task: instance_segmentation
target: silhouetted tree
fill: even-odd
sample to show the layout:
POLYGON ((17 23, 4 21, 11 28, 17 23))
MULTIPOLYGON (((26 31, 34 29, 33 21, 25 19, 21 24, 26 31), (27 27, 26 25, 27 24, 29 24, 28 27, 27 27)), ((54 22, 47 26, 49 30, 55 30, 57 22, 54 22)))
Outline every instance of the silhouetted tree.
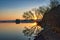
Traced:
MULTIPOLYGON (((40 19, 38 20, 42 20, 44 13, 48 11, 46 10, 49 10, 49 7, 40 7, 37 9, 32 9, 35 11, 31 12, 33 11, 24 12, 23 16, 25 19, 32 20, 30 19, 35 20, 38 21, 36 20, 40 19), (37 19, 35 19, 35 18, 36 18, 37 19)), ((38 23, 30 28, 25 27, 25 29, 23 31, 24 35, 27 36, 37 35, 41 30, 43 30, 43 28, 41 28, 40 24, 37 22, 35 23, 38 23), (38 24, 39 24, 39 25, 38 26, 38 24)))
POLYGON ((50 7, 53 8, 58 6, 59 5, 59 1, 57 0, 50 0, 50 7))

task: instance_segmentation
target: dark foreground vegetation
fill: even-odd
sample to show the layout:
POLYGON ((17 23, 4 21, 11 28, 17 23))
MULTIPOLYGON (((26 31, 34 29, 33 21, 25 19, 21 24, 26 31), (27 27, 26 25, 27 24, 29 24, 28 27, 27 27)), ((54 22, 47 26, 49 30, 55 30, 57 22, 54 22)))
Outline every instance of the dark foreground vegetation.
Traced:
POLYGON ((52 8, 47 14, 46 12, 42 20, 42 23, 39 24, 45 29, 43 31, 38 34, 38 36, 36 36, 34 40, 60 40, 60 5, 57 5, 59 6, 52 8))

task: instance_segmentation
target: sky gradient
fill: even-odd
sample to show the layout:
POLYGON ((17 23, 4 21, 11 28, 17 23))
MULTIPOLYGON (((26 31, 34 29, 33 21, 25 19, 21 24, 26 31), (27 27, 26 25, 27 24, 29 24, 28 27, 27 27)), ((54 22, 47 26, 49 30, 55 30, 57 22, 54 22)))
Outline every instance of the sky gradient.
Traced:
POLYGON ((38 8, 40 6, 44 5, 48 5, 49 3, 48 4, 49 0, 0 0, 0 20, 2 20, 6 19, 4 20, 9 19, 22 19, 22 16, 24 12, 32 9, 33 8, 38 8))

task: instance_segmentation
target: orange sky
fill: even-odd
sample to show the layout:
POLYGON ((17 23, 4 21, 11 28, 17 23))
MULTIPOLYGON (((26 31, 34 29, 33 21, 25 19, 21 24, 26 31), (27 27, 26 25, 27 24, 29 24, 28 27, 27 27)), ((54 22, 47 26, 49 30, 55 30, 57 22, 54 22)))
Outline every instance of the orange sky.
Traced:
POLYGON ((9 10, 11 9, 7 10, 4 10, 0 12, 0 20, 10 20, 8 19, 12 20, 17 19, 22 19, 22 14, 23 12, 21 10, 17 9, 14 10, 14 9, 9 10))
POLYGON ((32 7, 30 8, 29 8, 25 9, 27 8, 23 9, 19 8, 11 9, 5 9, 7 10, 3 9, 5 10, 0 10, 0 20, 11 20, 20 19, 24 19, 22 15, 24 14, 24 12, 28 11, 34 8, 32 7))

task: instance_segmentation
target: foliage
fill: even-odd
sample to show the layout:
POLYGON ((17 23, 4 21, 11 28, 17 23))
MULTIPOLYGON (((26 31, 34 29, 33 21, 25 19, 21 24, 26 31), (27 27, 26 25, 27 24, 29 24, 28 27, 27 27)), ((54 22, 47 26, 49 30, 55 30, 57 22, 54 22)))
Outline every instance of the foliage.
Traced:
MULTIPOLYGON (((43 17, 44 14, 48 12, 49 12, 49 10, 57 6, 59 3, 57 0, 50 0, 50 6, 48 7, 42 6, 37 9, 33 9, 33 11, 30 11, 24 12, 23 17, 28 20, 32 20, 31 19, 33 20, 37 20, 36 21, 39 19, 41 21, 43 17), (35 18, 36 18, 37 19, 35 19, 35 18)), ((30 28, 25 27, 25 29, 23 31, 24 35, 27 36, 37 35, 39 32, 42 32, 40 31, 44 29, 40 27, 42 26, 38 25, 35 25, 30 28)), ((39 23, 37 22, 36 22, 37 24, 39 23)))
MULTIPOLYGON (((34 9, 31 11, 24 12, 23 17, 28 20, 32 20, 30 19, 34 20, 39 20, 37 19, 41 20, 42 20, 44 13, 48 12, 49 8, 50 7, 42 7, 44 6, 37 8, 39 9, 34 9), (35 19, 35 18, 36 18, 36 19, 35 19)), ((42 26, 35 24, 37 25, 32 26, 30 29, 26 27, 25 28, 23 31, 24 35, 27 36, 37 35, 43 28, 40 27, 42 26)), ((36 23, 38 23, 37 21, 36 23)))
POLYGON ((50 0, 50 7, 53 8, 59 5, 59 1, 57 0, 50 0))

